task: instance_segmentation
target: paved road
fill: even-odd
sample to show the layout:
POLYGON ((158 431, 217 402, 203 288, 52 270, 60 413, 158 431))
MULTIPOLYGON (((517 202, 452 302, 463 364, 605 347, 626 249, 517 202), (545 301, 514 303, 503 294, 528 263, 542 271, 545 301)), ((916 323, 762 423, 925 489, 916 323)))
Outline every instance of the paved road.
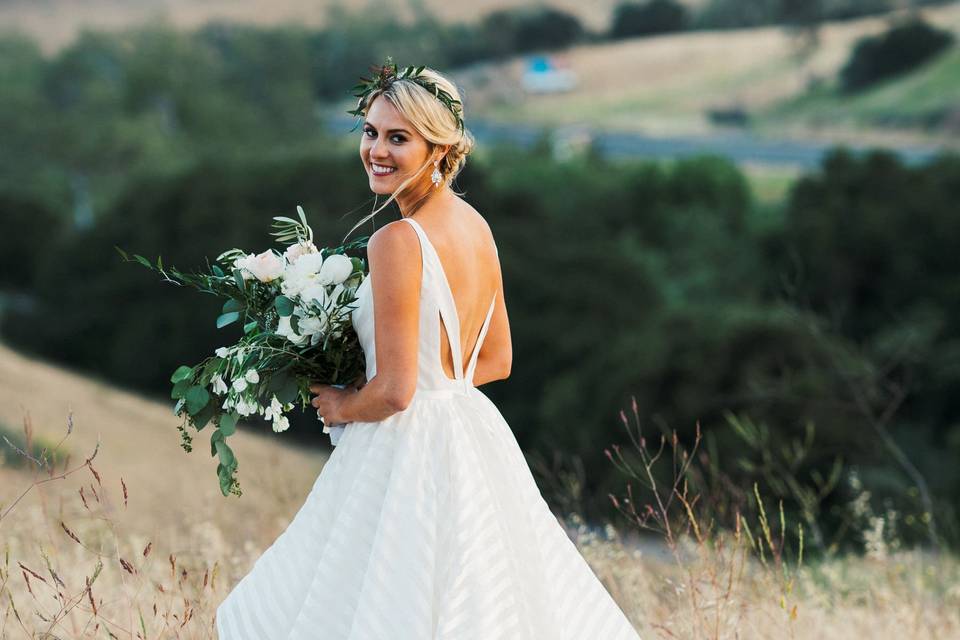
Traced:
MULTIPOLYGON (((555 148, 561 152, 592 137, 601 153, 609 157, 635 157, 670 158, 709 153, 726 156, 736 163, 787 166, 808 170, 818 167, 824 154, 836 144, 794 140, 767 140, 744 134, 721 134, 706 136, 685 136, 657 137, 634 133, 591 133, 581 128, 557 128, 555 148)), ((511 143, 527 148, 542 135, 542 129, 534 126, 498 124, 474 120, 469 125, 478 142, 486 144, 497 143, 511 143)), ((906 146, 891 148, 909 165, 924 163, 942 150, 937 146, 906 146)), ((326 125, 331 133, 347 134, 356 122, 349 115, 328 117, 326 125)), ((871 147, 845 145, 854 153, 862 153, 871 147)))

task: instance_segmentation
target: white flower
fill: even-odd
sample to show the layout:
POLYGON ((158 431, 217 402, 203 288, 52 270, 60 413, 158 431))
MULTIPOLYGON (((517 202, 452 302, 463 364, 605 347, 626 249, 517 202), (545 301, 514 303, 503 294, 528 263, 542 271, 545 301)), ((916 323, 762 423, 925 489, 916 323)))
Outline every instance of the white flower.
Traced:
POLYGON ((305 255, 318 253, 318 250, 312 242, 308 241, 304 242, 299 242, 288 247, 284 253, 284 257, 288 264, 293 264, 301 257, 305 255))
POLYGON ((270 406, 265 409, 264 414, 265 419, 276 420, 280 416, 281 416, 284 408, 275 395, 272 398, 270 406))
POLYGON ((239 377, 233 380, 232 385, 233 389, 239 392, 243 392, 247 387, 247 381, 243 377, 239 377))
POLYGON ((234 399, 228 396, 224 401, 222 405, 222 408, 227 409, 233 408, 235 403, 234 404, 234 399))
POLYGON ((235 260, 233 265, 234 269, 240 270, 242 277, 245 281, 254 278, 253 273, 249 270, 249 266, 255 258, 255 254, 252 253, 235 260))
POLYGON ((273 431, 278 432, 283 432, 289 428, 289 419, 285 416, 280 416, 273 420, 273 431))
POLYGON ((246 373, 244 377, 247 382, 254 384, 258 383, 260 379, 258 372, 254 369, 249 369, 246 373))
POLYGON ((353 271, 353 264, 349 257, 342 254, 334 254, 329 256, 324 261, 319 271, 318 276, 321 283, 325 285, 338 284, 349 278, 353 271))
POLYGON ((278 327, 275 334, 285 337, 293 343, 297 345, 301 344, 306 340, 306 336, 300 335, 293 331, 290 318, 289 316, 281 316, 279 320, 278 327))
POLYGON ((262 409, 256 402, 250 401, 248 402, 246 398, 241 397, 236 404, 235 410, 242 416, 248 416, 257 413, 262 413, 262 409))
POLYGON ((221 347, 215 350, 215 354, 219 357, 225 359, 229 356, 230 349, 227 347, 221 347))
POLYGON ((284 262, 278 255, 271 250, 267 250, 255 256, 251 254, 237 260, 235 266, 243 272, 249 272, 260 281, 266 283, 270 282, 278 278, 283 274, 284 268, 284 262))
POLYGON ((323 259, 320 253, 311 253, 302 256, 294 263, 284 269, 281 287, 282 292, 289 297, 297 296, 304 289, 319 281, 317 274, 321 267, 323 259))
POLYGON ((212 385, 212 389, 215 394, 221 395, 227 392, 228 388, 224 381, 219 373, 216 373, 211 380, 212 385))
POLYGON ((300 319, 298 327, 303 336, 312 336, 315 334, 322 334, 327 329, 327 323, 325 318, 321 318, 317 316, 309 316, 300 319))
POLYGON ((300 293, 301 300, 302 300, 306 303, 313 303, 323 307, 327 306, 328 296, 325 286, 317 282, 304 288, 300 293))

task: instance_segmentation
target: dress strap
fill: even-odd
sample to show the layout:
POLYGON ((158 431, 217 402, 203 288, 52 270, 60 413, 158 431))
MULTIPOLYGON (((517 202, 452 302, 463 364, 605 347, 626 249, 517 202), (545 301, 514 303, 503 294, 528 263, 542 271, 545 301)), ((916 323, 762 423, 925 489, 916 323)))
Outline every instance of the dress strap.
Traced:
POLYGON ((438 255, 425 232, 418 222, 408 216, 400 218, 411 224, 417 233, 420 240, 424 268, 425 272, 423 282, 437 281, 440 285, 437 299, 439 311, 449 339, 452 353, 455 379, 463 381, 464 375, 460 337, 460 324, 453 295, 438 255), (428 268, 435 278, 426 278, 428 268))
POLYGON ((496 300, 496 293, 495 293, 482 326, 480 333, 471 355, 465 377, 468 384, 473 386, 473 379, 478 360, 479 353, 489 326, 496 300))

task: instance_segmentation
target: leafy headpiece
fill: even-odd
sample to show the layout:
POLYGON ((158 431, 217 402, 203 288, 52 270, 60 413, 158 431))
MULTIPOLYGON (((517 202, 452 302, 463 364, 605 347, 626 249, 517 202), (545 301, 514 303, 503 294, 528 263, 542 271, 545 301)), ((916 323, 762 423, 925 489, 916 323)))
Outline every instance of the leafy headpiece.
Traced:
POLYGON ((392 56, 387 56, 385 65, 379 66, 371 66, 370 70, 374 75, 373 79, 361 77, 361 82, 353 87, 354 95, 359 98, 356 108, 347 112, 358 117, 357 123, 351 131, 355 130, 359 125, 370 94, 375 91, 388 89, 396 80, 409 80, 415 82, 426 89, 448 108, 456 120, 458 129, 463 133, 462 105, 460 101, 455 99, 446 91, 440 88, 433 82, 427 78, 419 75, 425 66, 416 67, 408 66, 398 73, 398 67, 392 60, 392 56))

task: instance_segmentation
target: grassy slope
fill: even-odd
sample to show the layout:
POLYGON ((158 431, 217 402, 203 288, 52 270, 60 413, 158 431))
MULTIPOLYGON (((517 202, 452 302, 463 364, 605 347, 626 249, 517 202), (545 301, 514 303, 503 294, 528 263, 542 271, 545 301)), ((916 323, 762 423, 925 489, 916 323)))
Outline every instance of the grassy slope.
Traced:
MULTIPOLYGON (((563 55, 581 80, 576 91, 557 95, 528 96, 519 87, 524 62, 519 58, 501 65, 481 65, 462 74, 473 115, 505 121, 566 125, 580 124, 612 130, 640 131, 659 135, 709 133, 714 130, 705 115, 709 108, 743 105, 755 118, 755 133, 771 137, 798 136, 828 140, 916 142, 942 140, 942 131, 926 136, 917 130, 897 132, 875 126, 877 116, 921 114, 953 107, 960 95, 960 56, 956 49, 917 73, 892 81, 849 101, 835 96, 830 85, 858 37, 883 31, 886 19, 875 17, 827 25, 822 29, 820 45, 801 61, 790 35, 778 27, 710 32, 692 32, 577 47, 563 55), (810 83, 819 80, 823 88, 808 95, 810 83)), ((960 34, 960 4, 925 10, 929 21, 960 34)), ((952 136, 960 141, 960 126, 952 136)))
MULTIPOLYGON (((129 491, 129 517, 143 533, 186 526, 218 513, 252 523, 253 513, 274 512, 280 519, 288 516, 304 499, 327 456, 320 452, 302 451, 284 444, 282 434, 263 436, 241 431, 229 439, 240 461, 238 475, 244 496, 224 498, 217 487, 216 459, 209 457, 209 428, 194 437, 192 453, 182 450, 171 403, 154 402, 46 363, 34 361, 0 344, 0 422, 9 430, 21 430, 25 415, 31 416, 35 434, 48 442, 58 442, 66 433, 68 412, 73 411, 74 430, 65 443, 74 467, 93 452, 99 436, 102 443, 92 465, 119 488, 121 476, 129 491)), ((26 472, 0 467, 0 505, 6 504, 29 484, 26 472)), ((49 488, 52 495, 67 489, 74 491, 94 479, 85 471, 49 488)), ((237 526, 228 533, 260 542, 271 534, 237 526)))

